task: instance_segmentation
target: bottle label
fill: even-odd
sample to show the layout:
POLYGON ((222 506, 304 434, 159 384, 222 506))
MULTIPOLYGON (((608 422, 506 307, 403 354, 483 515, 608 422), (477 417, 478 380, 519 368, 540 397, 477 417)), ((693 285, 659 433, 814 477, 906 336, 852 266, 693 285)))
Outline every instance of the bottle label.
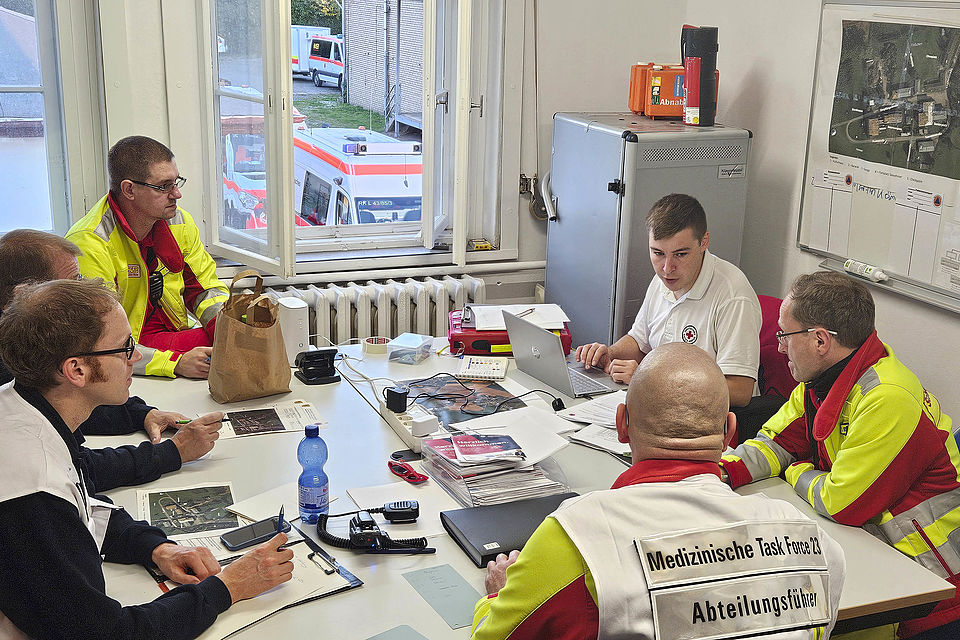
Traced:
POLYGON ((322 486, 316 487, 312 487, 299 485, 299 505, 306 509, 326 509, 328 506, 328 494, 329 484, 325 482, 322 486))

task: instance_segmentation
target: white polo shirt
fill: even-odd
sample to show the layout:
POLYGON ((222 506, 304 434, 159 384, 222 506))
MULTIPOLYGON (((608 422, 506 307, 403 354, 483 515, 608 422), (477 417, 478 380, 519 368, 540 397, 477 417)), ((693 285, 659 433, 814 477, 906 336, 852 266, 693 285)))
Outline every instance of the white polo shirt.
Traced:
POLYGON ((698 346, 715 358, 724 375, 747 376, 757 381, 759 362, 759 333, 761 326, 761 311, 757 295, 744 274, 734 265, 706 251, 700 273, 692 288, 678 300, 656 275, 649 286, 633 326, 628 333, 645 354, 661 344, 681 341, 698 346))

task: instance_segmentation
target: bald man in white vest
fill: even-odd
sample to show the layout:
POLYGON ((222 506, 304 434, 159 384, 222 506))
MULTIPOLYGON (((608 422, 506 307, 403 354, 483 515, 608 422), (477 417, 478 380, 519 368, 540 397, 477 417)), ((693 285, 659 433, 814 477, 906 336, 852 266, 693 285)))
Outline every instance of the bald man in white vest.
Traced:
POLYGON ((528 637, 563 637, 567 639, 628 638, 640 640, 716 637, 719 633, 739 637, 764 633, 776 640, 818 640, 828 637, 836 621, 845 568, 842 550, 817 524, 788 503, 759 495, 739 496, 720 480, 719 461, 726 431, 736 427, 723 374, 709 354, 691 344, 669 343, 650 351, 633 375, 625 404, 618 406, 617 427, 619 441, 630 444, 634 465, 620 476, 611 489, 570 499, 543 522, 520 552, 502 555, 488 565, 487 596, 476 605, 473 637, 477 640, 528 637))

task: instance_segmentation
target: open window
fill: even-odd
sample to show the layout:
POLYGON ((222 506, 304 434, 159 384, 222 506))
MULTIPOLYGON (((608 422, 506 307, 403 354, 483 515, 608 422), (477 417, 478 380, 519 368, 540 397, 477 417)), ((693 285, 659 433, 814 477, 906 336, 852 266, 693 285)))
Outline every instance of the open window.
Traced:
MULTIPOLYGON (((276 15, 254 0, 209 0, 206 50, 212 72, 209 111, 211 155, 218 160, 207 176, 217 186, 207 227, 214 253, 277 273, 466 262, 466 239, 484 238, 496 248, 478 259, 515 259, 517 192, 504 191, 503 171, 515 172, 519 162, 519 89, 504 108, 504 38, 522 40, 524 7, 509 9, 507 0, 358 0, 344 4, 343 34, 328 26, 290 25, 289 15, 276 15), (291 98, 309 84, 320 85, 317 99, 307 105, 291 98), (502 221, 504 198, 515 201, 507 213, 514 220, 502 221), (504 113, 511 113, 509 127, 503 126, 504 113), (505 157, 503 140, 511 140, 505 157)), ((511 62, 518 71, 523 67, 519 58, 511 62)))

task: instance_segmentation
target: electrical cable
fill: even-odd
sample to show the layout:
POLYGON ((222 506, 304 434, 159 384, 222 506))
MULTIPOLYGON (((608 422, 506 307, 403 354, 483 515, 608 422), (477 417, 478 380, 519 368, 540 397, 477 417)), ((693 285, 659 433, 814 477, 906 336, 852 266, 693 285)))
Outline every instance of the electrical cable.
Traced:
POLYGON ((493 411, 485 412, 476 412, 465 409, 466 402, 458 409, 465 414, 475 416, 482 416, 491 415, 497 413, 502 406, 508 403, 533 393, 542 393, 548 395, 553 399, 551 405, 555 411, 563 409, 564 405, 562 399, 550 392, 540 389, 534 389, 513 397, 503 400, 494 407, 493 411))

